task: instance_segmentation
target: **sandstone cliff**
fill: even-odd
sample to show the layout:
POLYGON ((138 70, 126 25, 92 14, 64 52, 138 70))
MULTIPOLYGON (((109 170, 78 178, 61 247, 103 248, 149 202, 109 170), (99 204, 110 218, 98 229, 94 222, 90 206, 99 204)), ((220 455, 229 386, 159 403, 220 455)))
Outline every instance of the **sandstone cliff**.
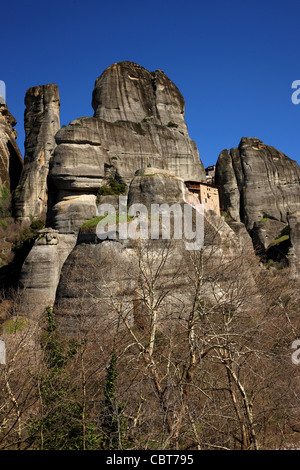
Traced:
MULTIPOLYGON (((127 262, 133 252, 134 240, 99 240, 96 233, 97 203, 111 202, 118 212, 116 193, 103 192, 113 180, 120 187, 129 207, 135 203, 141 203, 148 207, 152 204, 191 204, 195 215, 196 200, 183 183, 187 180, 205 181, 205 172, 195 144, 189 137, 184 117, 184 99, 176 87, 162 71, 150 72, 136 64, 126 61, 109 66, 96 81, 92 102, 95 116, 75 119, 55 133, 58 121, 53 118, 54 127, 46 120, 44 129, 40 120, 40 99, 45 90, 31 89, 28 93, 28 123, 33 122, 33 133, 27 132, 27 170, 20 194, 24 195, 31 184, 39 190, 40 197, 33 191, 33 199, 23 197, 23 214, 25 206, 28 214, 44 214, 50 182, 57 190, 57 199, 51 207, 47 231, 41 233, 23 266, 19 282, 27 289, 26 299, 32 304, 42 297, 51 303, 55 302, 57 285, 64 286, 69 285, 68 269, 79 259, 83 260, 82 269, 92 270, 95 283, 103 282, 101 276, 97 274, 99 266, 91 261, 93 257, 103 266, 103 258, 117 260, 116 271, 127 271, 131 269, 127 262), (52 143, 43 166, 43 152, 45 141, 52 143), (37 170, 41 166, 43 179, 37 170)), ((289 214, 299 209, 299 192, 300 170, 297 163, 275 149, 254 138, 242 138, 239 147, 221 152, 216 167, 215 181, 220 187, 221 205, 228 213, 230 221, 209 212, 205 213, 205 248, 214 253, 209 262, 213 264, 240 257, 251 258, 253 254, 252 240, 266 248, 287 225, 289 214)), ((106 282, 114 287, 120 280, 109 263, 103 269, 107 275, 106 282)), ((58 91, 50 85, 49 94, 54 116, 58 117, 58 91)), ((185 253, 181 240, 176 241, 174 251, 176 260, 185 253)), ((247 278, 248 261, 242 260, 243 277, 247 278)), ((66 287, 60 288, 58 298, 66 296, 66 287)), ((158 242, 152 249, 160 251, 161 247, 158 242)), ((225 282, 221 292, 227 292, 225 282)), ((293 240, 298 239, 294 228, 293 240)), ((299 254, 295 250, 295 263, 299 254)), ((46 305, 41 301, 40 310, 46 305)))
POLYGON ((30 221, 32 218, 45 220, 47 211, 48 185, 49 161, 56 145, 54 137, 60 127, 59 112, 60 102, 58 88, 54 83, 30 88, 26 93, 25 102, 26 107, 24 119, 26 139, 25 140, 25 147, 24 166, 20 180, 15 202, 17 217, 24 221, 30 221))
POLYGON ((234 221, 243 222, 253 238, 255 244, 265 249, 280 233, 287 224, 289 214, 300 209, 300 168, 296 161, 292 160, 281 152, 257 139, 243 137, 238 148, 222 151, 218 159, 216 167, 216 184, 220 185, 221 206, 234 221))
MULTIPOLYGON (((184 235, 182 239, 174 238, 173 225, 171 221, 171 239, 163 240, 161 236, 157 239, 143 240, 132 238, 129 230, 127 239, 113 239, 99 240, 95 234, 95 226, 90 229, 95 237, 78 237, 77 243, 67 259, 62 269, 57 291, 54 309, 59 327, 67 335, 76 334, 78 330, 101 336, 106 328, 111 328, 112 321, 117 321, 116 313, 110 301, 113 297, 113 305, 126 305, 126 320, 128 324, 144 328, 145 313, 139 307, 141 277, 147 283, 157 268, 162 271, 159 283, 162 289, 170 289, 173 294, 174 302, 168 302, 164 307, 165 320, 160 328, 166 328, 174 319, 174 306, 175 298, 183 305, 190 305, 191 277, 193 262, 202 256, 205 273, 203 280, 203 299, 213 304, 221 302, 225 304, 229 292, 240 295, 245 287, 248 296, 255 294, 255 283, 248 265, 248 252, 223 218, 208 211, 203 219, 204 242, 202 251, 190 251, 186 249, 184 235), (238 281, 235 287, 237 269, 239 273, 238 281), (218 275, 218 287, 213 286, 218 275)), ((149 209, 152 204, 176 204, 183 207, 189 196, 182 179, 175 176, 164 170, 152 168, 138 170, 129 187, 128 200, 128 209, 135 204, 141 204, 149 209)), ((150 230, 155 219, 147 217, 139 220, 150 230)), ((191 212, 195 215, 196 210, 192 204, 191 212)))
MULTIPOLYGON (((80 224, 73 221, 72 216, 73 211, 68 202, 80 207, 82 203, 82 195, 95 195, 100 187, 107 184, 111 178, 123 183, 128 187, 135 173, 139 168, 153 166, 168 170, 185 180, 205 180, 205 171, 195 144, 189 137, 184 117, 184 100, 178 89, 162 71, 150 72, 135 63, 126 61, 109 66, 96 81, 92 102, 95 112, 93 118, 78 118, 57 133, 56 138, 57 145, 51 167, 52 180, 59 191, 57 205, 53 211, 53 225, 61 232, 77 231, 80 224)), ((91 214, 96 211, 95 199, 90 198, 88 213, 91 214)))
POLYGON ((23 166, 23 160, 20 151, 16 142, 17 134, 15 129, 13 129, 17 122, 10 112, 5 104, 1 102, 0 107, 0 187, 5 186, 11 192, 15 190, 18 184, 23 166))

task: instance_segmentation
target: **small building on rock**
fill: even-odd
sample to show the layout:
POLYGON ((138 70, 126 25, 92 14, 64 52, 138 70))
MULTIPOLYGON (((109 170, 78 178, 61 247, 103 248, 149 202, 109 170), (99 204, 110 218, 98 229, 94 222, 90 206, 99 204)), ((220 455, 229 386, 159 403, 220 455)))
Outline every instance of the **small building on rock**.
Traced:
POLYGON ((212 184, 204 182, 186 181, 185 180, 185 184, 189 191, 197 195, 201 204, 204 204, 205 210, 213 210, 216 214, 220 215, 219 189, 217 185, 212 184))

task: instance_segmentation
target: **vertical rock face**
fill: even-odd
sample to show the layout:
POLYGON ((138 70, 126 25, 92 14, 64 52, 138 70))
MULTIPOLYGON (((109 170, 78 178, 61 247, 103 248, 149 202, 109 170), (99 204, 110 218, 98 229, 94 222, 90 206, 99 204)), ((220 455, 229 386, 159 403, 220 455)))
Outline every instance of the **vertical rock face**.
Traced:
POLYGON ((253 231, 257 240, 265 249, 287 223, 288 214, 300 209, 300 168, 296 161, 291 159, 273 147, 266 145, 257 138, 247 138, 243 137, 238 148, 222 151, 218 159, 216 167, 216 184, 220 185, 221 207, 226 210, 233 220, 243 222, 249 232, 253 231))
POLYGON ((26 309, 32 312, 32 316, 41 314, 46 306, 54 303, 57 285, 59 281, 60 273, 62 267, 69 254, 75 246, 76 240, 76 236, 69 234, 60 234, 51 228, 47 228, 40 231, 34 245, 24 263, 19 278, 19 285, 25 289, 23 295, 23 302, 26 309))
MULTIPOLYGON (((193 256, 190 251, 185 249, 184 239, 175 238, 171 228, 170 239, 164 240, 160 237, 150 240, 141 240, 141 245, 129 234, 127 239, 97 240, 89 243, 79 240, 63 266, 57 290, 54 310, 59 327, 67 335, 71 335, 79 328, 97 333, 108 326, 107 322, 113 318, 115 311, 107 308, 108 300, 112 296, 116 302, 123 298, 126 290, 126 303, 130 306, 126 319, 130 324, 143 325, 141 312, 137 298, 141 298, 138 284, 141 273, 140 262, 143 267, 143 278, 147 279, 146 269, 150 268, 151 272, 155 272, 159 263, 163 278, 159 279, 164 288, 169 284, 175 299, 180 299, 181 305, 189 305, 191 280, 187 267, 193 256), (162 258, 167 254, 169 248, 171 251, 162 270, 162 258), (136 246, 145 247, 140 252, 136 246)), ((138 170, 129 188, 128 204, 141 203, 149 209, 151 204, 183 204, 187 192, 182 180, 163 170, 153 168, 138 170)), ((237 256, 239 265, 243 253, 238 238, 222 217, 208 211, 205 215, 203 256, 205 261, 216 268, 234 263, 237 256)), ((212 289, 208 282, 204 282, 201 293, 212 305, 219 296, 224 298, 234 283, 232 276, 236 276, 236 268, 226 272, 218 284, 218 289, 212 289)), ((247 286, 247 296, 252 294, 254 282, 247 262, 239 271, 240 279, 244 279, 247 286)), ((170 301, 165 307, 168 319, 174 314, 174 304, 170 301)), ((153 222, 148 217, 143 221, 147 226, 153 222)), ((238 289, 242 288, 239 281, 238 289)))
POLYGON ((49 170, 49 161, 56 145, 54 137, 60 127, 59 110, 60 104, 58 88, 54 83, 30 88, 27 92, 25 98, 25 103, 26 107, 24 119, 26 137, 25 142, 25 149, 24 166, 20 181, 16 199, 16 215, 22 220, 27 221, 33 218, 45 219, 47 208, 47 181, 49 170))
MULTIPOLYGON (((185 180, 205 181, 205 171, 195 143, 189 137, 184 116, 184 100, 178 89, 162 71, 151 72, 134 63, 126 61, 109 66, 96 81, 92 101, 95 117, 78 118, 57 133, 56 138, 57 145, 52 163, 51 172, 52 179, 59 192, 58 201, 60 212, 60 220, 57 219, 58 208, 54 207, 54 227, 62 231, 61 219, 64 215, 61 210, 62 206, 68 213, 66 202, 81 194, 96 194, 99 188, 107 183, 110 178, 126 184, 127 189, 137 169, 153 166, 162 169, 166 169, 185 180)), ((70 229, 79 228, 72 223, 70 229)), ((91 211, 95 209, 92 203, 91 211)))
POLYGON ((20 151, 16 142, 17 132, 12 128, 18 123, 9 111, 5 103, 1 103, 0 106, 0 187, 5 186, 11 191, 15 190, 15 189, 18 184, 23 166, 23 160, 20 151))
POLYGON ((160 69, 154 72, 150 72, 137 64, 127 61, 114 64, 106 69, 102 75, 96 80, 93 95, 92 104, 95 112, 94 117, 100 118, 112 122, 120 120, 140 123, 143 119, 148 119, 151 123, 161 125, 167 125, 171 122, 177 125, 179 130, 186 132, 187 128, 184 115, 185 102, 183 97, 178 89, 172 81, 160 69))

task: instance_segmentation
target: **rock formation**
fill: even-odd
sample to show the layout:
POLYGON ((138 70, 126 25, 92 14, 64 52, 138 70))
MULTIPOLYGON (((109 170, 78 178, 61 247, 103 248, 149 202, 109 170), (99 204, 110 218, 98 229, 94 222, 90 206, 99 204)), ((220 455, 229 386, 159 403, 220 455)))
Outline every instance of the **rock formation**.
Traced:
POLYGON ((136 171, 134 178, 133 178, 129 188, 128 199, 128 204, 129 208, 132 204, 139 203, 143 204, 148 208, 150 208, 151 204, 162 204, 167 202, 170 205, 176 203, 183 204, 185 197, 185 193, 188 192, 183 179, 175 176, 170 172, 156 168, 143 168, 136 171))
MULTIPOLYGON (((195 144, 189 137, 184 117, 184 100, 178 89, 162 71, 150 72, 136 64, 126 61, 109 66, 96 81, 92 102, 95 112, 94 117, 76 119, 56 134, 57 145, 51 167, 52 180, 59 191, 57 203, 62 205, 54 208, 54 227, 61 231, 66 230, 61 223, 61 218, 68 219, 68 200, 74 202, 76 197, 79 205, 81 204, 81 195, 94 194, 112 178, 128 186, 137 169, 151 166, 167 170, 185 180, 205 181, 205 171, 195 144)), ((78 230, 78 223, 64 224, 68 230, 78 230)), ((95 203, 90 199, 89 213, 96 210, 95 203)))
POLYGON ((54 137, 60 127, 59 110, 60 104, 58 88, 54 83, 30 88, 26 93, 25 102, 26 107, 24 119, 26 139, 25 140, 25 149, 24 166, 20 181, 15 203, 17 217, 24 221, 30 221, 32 218, 46 220, 48 195, 48 185, 49 161, 56 145, 54 137))
MULTIPOLYGON (((137 241, 129 235, 127 239, 98 240, 93 227, 94 238, 78 237, 77 243, 67 259, 62 269, 57 291, 54 309, 59 327, 67 335, 77 334, 78 329, 83 332, 88 331, 92 334, 99 335, 107 328, 111 328, 111 321, 117 317, 113 305, 122 305, 126 296, 127 322, 140 326, 141 319, 138 306, 138 295, 141 273, 140 268, 142 262, 143 276, 151 275, 157 263, 163 263, 164 256, 169 256, 160 281, 163 288, 172 288, 175 297, 186 306, 189 302, 189 286, 192 278, 188 273, 189 264, 197 252, 192 253, 185 248, 184 239, 174 239, 171 228, 171 240, 155 239, 137 241)), ((204 262, 209 266, 206 270, 207 280, 203 281, 203 290, 206 301, 215 302, 226 302, 226 292, 232 289, 236 279, 236 269, 240 270, 236 289, 241 289, 241 285, 247 286, 247 296, 253 295, 255 286, 244 251, 236 235, 223 218, 211 212, 206 212, 203 229, 205 233, 203 249, 204 262), (212 273, 226 266, 226 272, 219 280, 217 292, 213 287, 209 273, 216 282, 212 273)), ((153 168, 145 168, 136 172, 129 188, 128 199, 128 209, 134 204, 142 204, 148 208, 153 204, 184 205, 188 197, 183 180, 164 170, 153 168)), ((172 303, 168 303, 164 310, 167 318, 172 319, 172 303)), ((151 225, 154 220, 146 218, 146 224, 151 225)), ((192 207, 192 213, 196 209, 192 207)))
POLYGON ((55 230, 51 228, 40 229, 39 235, 34 245, 26 259, 22 267, 19 279, 19 286, 25 290, 23 295, 25 308, 34 317, 37 313, 42 313, 45 307, 54 303, 56 293, 57 285, 59 281, 61 269, 70 252, 74 247, 76 240, 71 234, 60 234, 55 230))
MULTIPOLYGON (((162 71, 150 72, 136 64, 126 61, 109 66, 96 81, 92 101, 95 116, 78 118, 57 131, 59 102, 57 87, 53 85, 33 88, 27 92, 26 129, 26 158, 17 205, 20 218, 45 217, 48 203, 47 228, 41 232, 21 271, 20 282, 25 289, 26 303, 41 314, 45 304, 55 304, 58 312, 76 311, 83 301, 93 319, 93 299, 103 284, 103 274, 106 286, 119 297, 126 284, 132 290, 131 275, 136 271, 135 238, 131 234, 125 239, 100 239, 96 228, 99 222, 99 203, 111 203, 118 213, 118 194, 122 194, 128 209, 134 204, 142 204, 148 208, 153 204, 190 205, 195 223, 195 215, 199 213, 196 196, 188 191, 184 181, 205 181, 206 175, 195 144, 189 137, 184 117, 184 99, 176 87, 162 71), (82 280, 91 287, 91 293, 78 287, 82 280), (56 200, 47 201, 47 195, 55 187, 56 200), (120 193, 113 191, 118 186, 120 193)), ((239 147, 221 152, 216 166, 215 183, 220 185, 221 205, 228 214, 225 218, 207 210, 204 215, 204 256, 211 269, 238 260, 241 279, 252 289, 254 282, 249 272, 248 262, 253 262, 253 241, 265 249, 290 224, 293 243, 298 244, 297 223, 288 215, 299 209, 299 192, 300 170, 297 163, 275 149, 254 138, 242 138, 239 147)), ((183 239, 172 239, 173 259, 169 274, 190 259, 183 233, 183 239)), ((231 282, 231 274, 220 280, 220 289, 218 293, 205 289, 212 302, 214 295, 226 297, 226 285, 231 282)), ((151 240, 154 257, 164 249, 162 239, 151 240)), ((187 288, 188 279, 184 277, 178 282, 182 284, 182 296, 187 288)), ((294 266, 297 270, 299 255, 295 244, 294 266)), ((124 223, 129 224, 133 217, 129 212, 124 223)), ((147 216, 145 222, 149 229, 153 221, 147 216)), ((159 226, 161 236, 163 224, 159 226)), ((71 317, 69 326, 74 323, 71 317)))
POLYGON ((165 126, 172 122, 182 132, 187 133, 187 127, 184 118, 184 112, 185 104, 184 99, 178 89, 165 74, 161 69, 154 72, 150 72, 137 64, 127 61, 123 62, 114 64, 106 69, 100 77, 96 80, 93 95, 92 104, 95 112, 94 117, 103 119, 110 122, 122 121, 126 121, 139 123, 145 119, 153 124, 165 126))
POLYGON ((11 193, 15 190, 18 184, 23 166, 23 160, 20 151, 16 142, 17 134, 15 129, 13 129, 17 122, 8 109, 5 103, 1 103, 0 106, 0 187, 5 186, 11 193))
POLYGON ((281 152, 257 139, 243 137, 238 148, 222 151, 218 159, 216 167, 216 182, 220 187, 221 206, 235 222, 243 222, 252 236, 254 244, 265 250, 287 224, 289 214, 300 209, 300 168, 296 161, 292 160, 281 152))

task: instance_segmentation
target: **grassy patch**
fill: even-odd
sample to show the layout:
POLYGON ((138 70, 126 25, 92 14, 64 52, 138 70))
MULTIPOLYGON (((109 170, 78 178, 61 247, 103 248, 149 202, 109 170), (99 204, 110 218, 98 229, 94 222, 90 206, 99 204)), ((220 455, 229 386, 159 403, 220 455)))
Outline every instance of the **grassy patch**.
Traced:
POLYGON ((90 230, 95 229, 98 224, 105 216, 97 216, 85 222, 81 227, 81 229, 90 230))
POLYGON ((17 317, 5 321, 2 327, 4 332, 6 332, 12 334, 23 330, 23 329, 26 325, 28 323, 27 320, 22 317, 17 317))
POLYGON ((263 216, 261 220, 259 221, 263 222, 267 222, 269 220, 275 220, 274 217, 273 217, 270 215, 266 213, 263 213, 263 216))
POLYGON ((287 240, 289 240, 289 235, 283 235, 283 236, 277 239, 270 243, 269 247, 268 247, 269 249, 272 245, 273 246, 277 245, 287 240))
POLYGON ((85 231, 93 230, 96 228, 99 222, 103 221, 103 226, 108 225, 110 225, 132 221, 133 217, 123 214, 120 215, 118 212, 115 214, 105 215, 101 216, 97 216, 85 222, 81 227, 82 230, 87 230, 85 231))

